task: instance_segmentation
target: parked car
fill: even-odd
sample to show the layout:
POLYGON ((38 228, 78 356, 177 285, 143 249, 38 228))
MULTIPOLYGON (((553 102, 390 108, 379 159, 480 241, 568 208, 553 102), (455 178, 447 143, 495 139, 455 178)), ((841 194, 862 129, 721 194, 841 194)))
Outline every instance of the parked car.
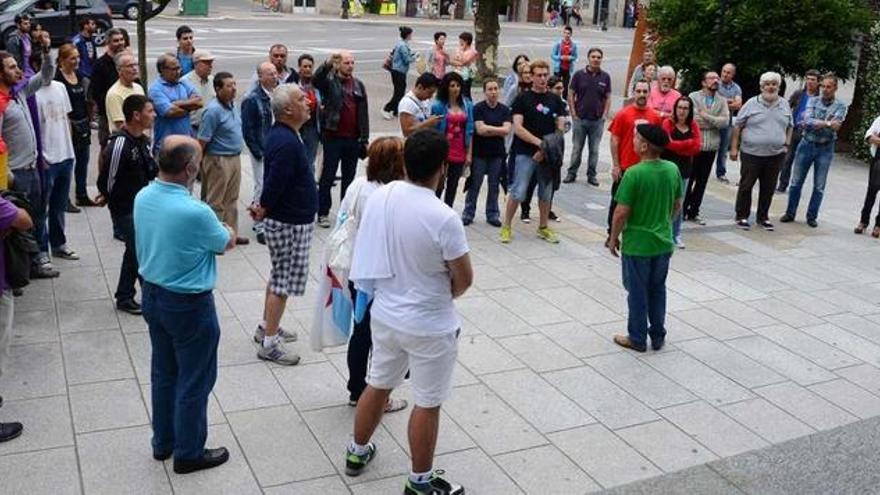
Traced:
MULTIPOLYGON (((52 45, 62 44, 75 34, 71 32, 71 26, 69 12, 70 0, 8 0, 0 4, 0 41, 4 47, 9 36, 16 28, 14 16, 25 13, 32 17, 32 23, 38 23, 50 33, 52 45)), ((97 27, 95 42, 99 46, 104 44, 106 31, 113 26, 110 7, 102 0, 75 0, 77 20, 76 24, 78 29, 78 23, 80 18, 87 15, 95 20, 97 27)))
MULTIPOLYGON (((139 14, 139 4, 138 0, 105 0, 114 15, 121 15, 127 19, 132 20, 136 20, 139 14)), ((156 7, 151 2, 147 2, 147 6, 148 12, 156 7)))

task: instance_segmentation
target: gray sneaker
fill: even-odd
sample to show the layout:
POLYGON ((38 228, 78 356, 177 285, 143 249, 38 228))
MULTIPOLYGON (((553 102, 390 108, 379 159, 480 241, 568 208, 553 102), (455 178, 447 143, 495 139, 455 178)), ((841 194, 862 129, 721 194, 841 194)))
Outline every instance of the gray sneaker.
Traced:
POLYGON ((317 225, 320 227, 325 228, 329 228, 331 227, 331 223, 328 217, 329 216, 319 216, 317 221, 317 225))
POLYGON ((262 360, 271 361, 281 365, 294 366, 300 361, 300 356, 286 349, 281 342, 277 341, 272 347, 267 348, 261 344, 257 353, 257 357, 262 360))
MULTIPOLYGON (((279 327, 276 335, 280 337, 283 342, 293 342, 297 341, 298 337, 297 333, 294 331, 288 331, 281 327, 279 327)), ((262 324, 259 324, 256 329, 253 338, 256 343, 261 344, 265 335, 265 329, 262 324)))

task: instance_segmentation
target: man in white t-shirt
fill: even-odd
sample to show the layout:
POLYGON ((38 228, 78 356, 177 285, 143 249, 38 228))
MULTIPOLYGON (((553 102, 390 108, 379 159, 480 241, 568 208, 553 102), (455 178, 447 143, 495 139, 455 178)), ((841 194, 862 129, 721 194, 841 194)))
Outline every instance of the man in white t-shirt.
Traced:
POLYGON ((405 138, 418 130, 435 127, 442 117, 430 113, 430 101, 433 97, 439 85, 439 80, 431 72, 425 72, 418 77, 413 88, 402 98, 398 106, 398 115, 402 133, 405 138))
POLYGON ((374 192, 366 203, 355 244, 350 278, 360 291, 373 294, 371 317, 373 347, 366 389, 358 399, 353 438, 346 455, 346 475, 358 476, 376 454, 376 447, 370 440, 381 419, 392 389, 400 385, 409 369, 415 406, 408 424, 412 469, 403 491, 407 494, 463 494, 464 489, 445 480, 432 467, 439 422, 440 405, 448 398, 457 352, 457 339, 461 322, 452 300, 462 295, 472 284, 473 275, 464 228, 458 215, 435 196, 436 187, 445 176, 448 143, 444 135, 433 129, 415 131, 406 141, 404 152, 407 180, 393 182, 374 192))
POLYGON ((41 238, 37 239, 40 249, 39 259, 48 259, 49 245, 51 241, 52 257, 70 260, 79 260, 78 254, 67 246, 64 229, 65 225, 65 214, 68 203, 71 180, 75 158, 70 121, 68 115, 72 107, 65 85, 58 81, 52 81, 49 85, 41 87, 35 95, 39 117, 39 124, 43 146, 41 154, 48 166, 44 177, 43 188, 44 201, 43 206, 46 210, 36 218, 44 218, 49 227, 43 229, 41 238))

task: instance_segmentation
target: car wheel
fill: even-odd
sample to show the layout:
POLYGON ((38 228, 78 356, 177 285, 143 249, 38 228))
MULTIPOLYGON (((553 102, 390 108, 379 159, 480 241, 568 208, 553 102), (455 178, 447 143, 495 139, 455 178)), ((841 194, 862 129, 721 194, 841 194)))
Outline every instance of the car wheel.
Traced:
POLYGON ((103 46, 106 42, 106 33, 109 28, 106 24, 102 22, 97 22, 97 29, 93 36, 93 39, 96 46, 103 46))
POLYGON ((126 6, 124 10, 124 18, 131 20, 136 20, 139 15, 139 6, 136 4, 131 4, 126 6))

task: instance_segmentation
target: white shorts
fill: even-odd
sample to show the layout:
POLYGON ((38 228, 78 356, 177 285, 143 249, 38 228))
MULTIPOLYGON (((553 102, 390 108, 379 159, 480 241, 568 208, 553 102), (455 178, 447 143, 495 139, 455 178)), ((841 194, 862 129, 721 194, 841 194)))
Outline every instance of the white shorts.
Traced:
POLYGON ((371 323, 372 339, 372 351, 367 383, 376 389, 387 390, 396 388, 402 384, 407 371, 409 371, 415 405, 422 408, 430 408, 439 407, 449 396, 452 384, 452 375, 458 352, 457 340, 458 331, 436 336, 418 337, 395 330, 373 319, 371 323))

